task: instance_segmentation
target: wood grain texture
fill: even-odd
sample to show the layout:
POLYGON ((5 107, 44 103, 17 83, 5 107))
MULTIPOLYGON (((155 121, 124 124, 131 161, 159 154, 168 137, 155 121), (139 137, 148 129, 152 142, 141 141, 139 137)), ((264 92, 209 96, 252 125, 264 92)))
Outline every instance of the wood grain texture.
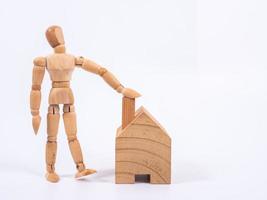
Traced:
POLYGON ((134 119, 135 113, 135 99, 133 98, 123 97, 122 104, 122 129, 123 129, 134 119))
POLYGON ((115 183, 135 183, 135 175, 150 174, 150 183, 161 184, 167 184, 171 183, 171 139, 163 128, 145 109, 142 107, 136 111, 134 118, 124 129, 120 128, 117 130, 116 143, 116 178, 115 183))

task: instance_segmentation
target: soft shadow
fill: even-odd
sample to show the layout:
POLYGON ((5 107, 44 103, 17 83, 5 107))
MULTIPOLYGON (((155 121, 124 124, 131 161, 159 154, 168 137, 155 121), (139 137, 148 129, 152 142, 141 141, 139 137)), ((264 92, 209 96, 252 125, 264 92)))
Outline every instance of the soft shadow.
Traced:
MULTIPOLYGON (((73 174, 59 174, 60 177, 65 178, 74 178, 75 174, 76 173, 71 173, 73 174)), ((75 172, 75 171, 74 170, 74 172, 75 172)))
MULTIPOLYGON (((172 174, 171 183, 174 184, 178 184, 190 182, 209 181, 213 179, 214 177, 207 169, 206 167, 192 162, 185 161, 181 161, 172 165, 172 174)), ((80 179, 76 181, 84 182, 88 182, 111 183, 115 183, 115 170, 113 169, 100 169, 94 174, 88 176, 83 179, 80 179)), ((43 171, 38 171, 29 165, 27 165, 24 163, 12 163, 0 162, 1 168, 3 171, 7 171, 8 174, 10 170, 11 171, 22 172, 26 173, 31 174, 37 177, 41 177, 45 176, 43 171)), ((75 174, 75 173, 71 174, 58 174, 63 178, 74 178, 75 174)))
POLYGON ((0 162, 1 168, 3 170, 19 172, 24 172, 30 174, 32 174, 39 177, 44 175, 40 172, 31 167, 31 165, 23 163, 6 163, 0 162))
POLYGON ((78 181, 85 182, 100 182, 104 183, 102 182, 109 183, 114 183, 115 177, 115 170, 113 169, 105 169, 101 170, 98 170, 97 173, 90 175, 81 179, 76 180, 78 181))
POLYGON ((176 167, 174 168, 173 166, 172 171, 172 184, 178 184, 188 182, 194 182, 203 181, 207 181, 212 179, 212 176, 204 167, 191 162, 187 162, 183 161, 184 162, 180 162, 175 165, 176 167))

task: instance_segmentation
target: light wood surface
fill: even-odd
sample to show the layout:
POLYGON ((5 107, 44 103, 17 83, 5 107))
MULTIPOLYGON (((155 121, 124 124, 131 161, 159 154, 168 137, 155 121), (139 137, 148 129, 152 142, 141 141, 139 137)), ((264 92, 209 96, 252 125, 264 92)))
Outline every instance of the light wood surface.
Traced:
POLYGON ((116 183, 135 183, 135 175, 150 175, 150 183, 161 184, 167 184, 171 183, 171 139, 166 132, 158 122, 148 112, 145 108, 141 107, 140 109, 136 111, 134 119, 124 128, 120 127, 117 132, 116 141, 116 171, 116 183))
POLYGON ((62 54, 66 52, 66 50, 65 45, 59 45, 54 48, 54 52, 58 54, 62 54))
POLYGON ((48 41, 51 46, 52 47, 54 48, 59 45, 64 45, 65 43, 62 29, 60 28, 62 27, 56 26, 51 26, 47 29, 46 33, 46 37, 48 41))
POLYGON ((37 66, 37 65, 33 67, 33 70, 32 75, 33 73, 32 80, 32 85, 37 85, 41 86, 41 82, 42 83, 45 71, 45 67, 41 66, 37 66))
POLYGON ((32 86, 30 94, 30 105, 32 117, 32 126, 35 134, 37 134, 41 122, 41 118, 39 114, 40 105, 41 101, 41 86, 45 72, 46 62, 46 58, 42 57, 38 57, 33 60, 34 65, 32 73, 32 86))
POLYGON ((32 124, 35 134, 37 134, 40 124, 41 118, 39 114, 41 99, 41 86, 46 68, 52 82, 52 86, 49 96, 49 107, 47 117, 47 133, 46 156, 46 162, 47 170, 46 177, 49 182, 57 182, 59 178, 55 171, 55 166, 57 146, 57 136, 59 121, 60 120, 59 105, 63 103, 63 118, 65 130, 68 140, 70 150, 78 172, 76 173, 75 177, 80 178, 96 172, 94 169, 86 169, 83 159, 82 151, 77 136, 76 114, 74 107, 74 97, 70 87, 70 83, 75 65, 87 71, 98 75, 103 78, 104 81, 115 90, 128 98, 135 98, 141 95, 130 88, 125 88, 113 74, 105 68, 90 60, 82 57, 77 57, 66 53, 65 43, 62 29, 58 26, 50 26, 46 32, 46 37, 49 43, 54 48, 54 53, 45 57, 39 57, 34 60, 34 65, 32 73, 32 87, 30 95, 30 103, 32 118, 32 124))
POLYGON ((64 84, 64 87, 60 87, 60 82, 63 82, 63 84, 70 81, 71 79, 72 74, 75 67, 75 57, 71 55, 67 54, 60 54, 54 53, 56 54, 49 55, 47 58, 47 69, 50 76, 50 79, 53 81, 54 87, 57 83, 57 87, 51 88, 49 96, 49 104, 73 104, 74 102, 74 97, 71 89, 67 87, 66 88, 64 84))
POLYGON ((64 105, 64 110, 63 108, 64 113, 63 115, 65 131, 66 132, 70 150, 74 161, 75 162, 77 167, 79 166, 78 170, 81 171, 85 169, 85 167, 83 163, 83 157, 81 149, 79 142, 77 138, 77 134, 76 115, 73 105, 64 105))
POLYGON ((73 104, 74 102, 74 97, 71 89, 69 88, 65 88, 61 87, 63 88, 51 88, 49 96, 49 104, 73 104))
POLYGON ((72 73, 75 68, 75 57, 69 54, 58 54, 57 53, 47 56, 47 69, 49 73, 51 81, 70 81, 71 79, 72 73))
POLYGON ((115 90, 116 90, 121 86, 122 86, 121 84, 115 76, 105 68, 88 59, 86 59, 82 57, 77 57, 75 61, 77 66, 78 66, 87 71, 98 75, 101 76, 106 83, 115 90))
POLYGON ((83 69, 87 71, 95 74, 99 74, 99 72, 101 68, 101 66, 94 62, 88 59, 86 59, 82 57, 77 57, 75 61, 76 61, 76 65, 81 67, 83 69))
POLYGON ((46 177, 48 181, 53 182, 57 182, 59 179, 58 175, 55 172, 56 153, 57 151, 57 138, 59 122, 60 117, 59 112, 59 106, 57 105, 50 105, 48 109, 47 120, 47 134, 46 153, 46 166, 47 172, 46 177))
POLYGON ((30 94, 30 98, 31 110, 39 110, 40 106, 41 98, 41 94, 40 90, 32 90, 30 94))
POLYGON ((86 169, 83 159, 83 157, 81 147, 79 142, 77 138, 77 126, 75 109, 73 105, 64 105, 63 110, 64 113, 63 116, 65 131, 66 132, 69 145, 69 148, 71 152, 72 157, 76 165, 76 167, 78 171, 75 176, 75 178, 80 178, 97 172, 93 169, 86 169))
POLYGON ((135 99, 133 98, 123 97, 122 104, 122 129, 123 129, 134 119, 135 113, 135 99))

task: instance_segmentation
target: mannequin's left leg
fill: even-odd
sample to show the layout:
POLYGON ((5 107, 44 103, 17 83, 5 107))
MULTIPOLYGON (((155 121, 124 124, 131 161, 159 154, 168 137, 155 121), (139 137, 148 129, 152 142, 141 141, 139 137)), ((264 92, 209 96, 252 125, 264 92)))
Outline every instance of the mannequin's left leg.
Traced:
POLYGON ((67 135, 69 146, 73 159, 76 165, 76 167, 78 171, 75 176, 77 178, 78 178, 92 174, 96 172, 95 170, 91 169, 86 169, 83 161, 83 157, 79 141, 78 142, 77 135, 76 116, 75 110, 74 109, 74 105, 66 104, 65 104, 63 108, 63 112, 64 112, 63 116, 65 131, 67 135))

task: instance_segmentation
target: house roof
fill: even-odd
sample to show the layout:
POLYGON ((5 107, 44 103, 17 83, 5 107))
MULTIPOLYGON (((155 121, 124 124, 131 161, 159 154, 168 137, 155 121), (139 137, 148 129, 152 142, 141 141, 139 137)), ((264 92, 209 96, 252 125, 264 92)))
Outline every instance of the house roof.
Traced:
POLYGON ((120 133, 117 136, 117 137, 123 134, 123 132, 127 131, 127 130, 131 125, 136 124, 144 124, 144 120, 145 121, 145 125, 151 126, 155 126, 159 128, 170 138, 167 132, 163 127, 148 111, 142 106, 135 112, 135 117, 124 129, 117 133, 120 133), (145 120, 141 117, 144 116, 145 116, 145 120))

